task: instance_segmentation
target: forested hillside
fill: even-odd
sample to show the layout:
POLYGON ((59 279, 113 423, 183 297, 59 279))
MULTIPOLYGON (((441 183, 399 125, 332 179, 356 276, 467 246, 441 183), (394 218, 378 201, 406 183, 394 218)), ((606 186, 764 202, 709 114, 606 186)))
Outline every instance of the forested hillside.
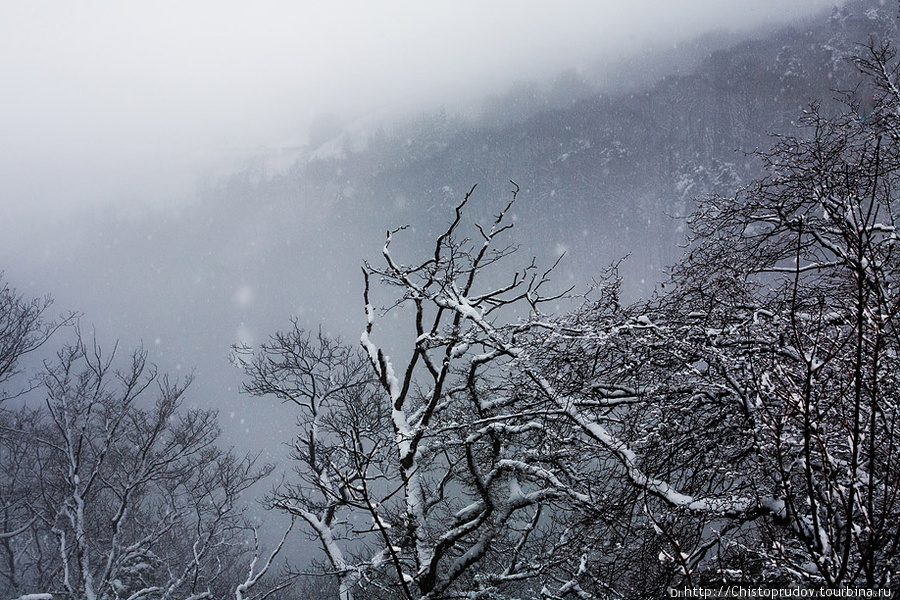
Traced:
POLYGON ((836 9, 827 17, 716 50, 689 73, 668 75, 639 92, 592 88, 587 73, 566 72, 545 87, 523 83, 483 104, 479 118, 462 118, 442 109, 392 124, 365 122, 303 151, 297 163, 285 172, 265 172, 264 161, 208 192, 210 202, 226 197, 239 204, 249 198, 300 210, 303 218, 315 218, 318 212, 352 214, 385 226, 398 223, 425 224, 452 205, 473 182, 492 198, 501 194, 508 178, 519 183, 528 199, 518 209, 527 238, 540 240, 536 246, 567 247, 579 273, 590 277, 591 264, 606 263, 630 254, 625 271, 654 282, 663 268, 677 258, 684 231, 679 219, 691 210, 694 199, 710 192, 727 193, 759 173, 759 164, 749 153, 773 145, 772 133, 793 133, 796 120, 813 100, 834 111, 836 98, 857 88, 861 80, 850 59, 871 36, 886 36, 896 28, 890 7, 861 2, 836 9))

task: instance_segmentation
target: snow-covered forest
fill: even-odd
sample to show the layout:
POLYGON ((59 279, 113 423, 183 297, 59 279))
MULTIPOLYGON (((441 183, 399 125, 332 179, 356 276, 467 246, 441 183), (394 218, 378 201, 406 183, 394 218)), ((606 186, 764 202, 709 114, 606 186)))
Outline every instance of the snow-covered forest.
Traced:
POLYGON ((303 145, 262 151, 197 185, 195 199, 174 208, 72 212, 63 227, 24 221, 0 241, 0 597, 40 600, 357 599, 621 599, 664 597, 676 590, 741 585, 773 588, 898 590, 900 571, 899 257, 893 197, 900 181, 900 5, 857 0, 794 22, 732 38, 711 33, 662 52, 647 51, 610 66, 566 70, 544 81, 520 81, 463 115, 444 107, 386 120, 320 115, 303 145))

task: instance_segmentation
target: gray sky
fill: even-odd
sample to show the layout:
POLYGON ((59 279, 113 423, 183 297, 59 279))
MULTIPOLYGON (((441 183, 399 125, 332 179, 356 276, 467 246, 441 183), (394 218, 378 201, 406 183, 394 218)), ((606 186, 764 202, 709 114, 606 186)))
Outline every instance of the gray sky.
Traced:
POLYGON ((833 0, 562 0, 555 2, 484 0, 287 2, 282 0, 163 2, 10 0, 0 3, 0 172, 0 218, 32 212, 99 201, 149 200, 184 193, 195 169, 229 149, 294 144, 301 141, 310 117, 325 111, 352 114, 453 102, 500 90, 511 82, 590 62, 598 57, 631 50, 646 42, 667 43, 713 28, 745 27, 787 19, 833 4, 833 0))

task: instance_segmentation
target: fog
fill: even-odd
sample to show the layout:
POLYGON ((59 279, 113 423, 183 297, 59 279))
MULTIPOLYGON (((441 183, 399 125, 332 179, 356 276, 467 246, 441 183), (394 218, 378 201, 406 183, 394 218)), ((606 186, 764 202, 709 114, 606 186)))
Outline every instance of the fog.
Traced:
MULTIPOLYGON (((550 82, 560 71, 596 72, 612 65, 648 50, 672 52, 695 37, 714 30, 735 38, 827 8, 831 0, 718 0, 567 2, 359 2, 301 2, 94 3, 8 2, 0 4, 0 201, 0 267, 11 284, 27 295, 53 294, 58 310, 80 310, 85 328, 94 328, 105 343, 120 337, 125 348, 144 344, 162 372, 196 373, 190 401, 222 411, 227 443, 279 455, 278 445, 290 438, 290 420, 277 416, 280 409, 239 398, 240 373, 227 362, 231 343, 257 343, 296 315, 303 325, 358 339, 362 320, 359 267, 363 258, 377 256, 385 228, 409 222, 444 224, 445 214, 408 200, 418 184, 398 182, 387 190, 390 210, 346 215, 342 204, 304 192, 301 216, 288 211, 285 202, 263 205, 255 195, 231 197, 214 206, 206 206, 230 172, 245 172, 257 157, 305 146, 311 123, 328 114, 342 124, 403 118, 444 107, 452 114, 470 114, 486 98, 524 81, 550 82)), ((608 264, 630 251, 590 237, 587 225, 577 231, 578 242, 565 238, 574 205, 542 207, 531 239, 552 254, 580 245, 582 252, 562 273, 567 281, 591 280, 594 265, 608 264)), ((475 158, 463 176, 438 173, 431 185, 443 202, 455 202, 475 182, 489 200, 508 193, 507 180, 523 175, 514 158, 502 159, 504 172, 486 173, 475 158)), ((351 198, 354 188, 348 184, 338 195, 351 198)), ((658 271, 664 258, 646 263, 658 271)))
POLYGON ((566 2, 368 2, 347 0, 333 3, 287 2, 166 2, 147 4, 108 2, 7 2, 0 5, 0 76, 4 90, 0 103, 0 186, 4 221, 50 208, 56 210, 100 203, 171 203, 190 195, 195 174, 227 164, 238 151, 303 144, 310 120, 319 113, 336 113, 349 120, 368 114, 399 114, 421 107, 465 104, 523 79, 539 79, 562 69, 620 58, 650 44, 661 48, 715 28, 736 31, 789 20, 832 4, 831 0, 756 1, 718 0, 566 2))
MULTIPOLYGON (((296 434, 293 407, 240 393, 244 376, 229 354, 237 343, 257 348, 275 332, 296 323, 356 345, 364 328, 362 261, 378 262, 386 230, 405 226, 391 244, 398 262, 413 265, 452 217, 454 206, 477 184, 462 226, 488 220, 509 199, 512 179, 522 185, 508 242, 521 247, 499 270, 535 263, 544 268, 563 255, 548 287, 584 291, 617 264, 623 277, 623 302, 657 293, 667 267, 680 257, 694 199, 708 193, 730 194, 760 173, 750 154, 789 128, 811 98, 833 98, 836 86, 854 87, 851 55, 876 27, 872 7, 889 5, 883 0, 855 0, 856 22, 827 0, 436 1, 238 2, 37 2, 0 2, 0 279, 27 297, 53 296, 53 315, 77 311, 82 333, 126 360, 129 349, 142 347, 158 370, 180 381, 193 377, 184 405, 217 409, 223 433, 220 443, 279 465, 274 477, 253 489, 257 496, 290 468, 286 449, 296 434)), ((378 311, 372 338, 394 358, 409 352, 413 331, 401 310, 378 311)), ((38 354, 27 356, 25 377, 34 375, 73 331, 62 331, 38 354)), ((372 301, 380 310, 396 300, 373 279, 372 301)), ((299 540, 289 558, 303 567, 310 546, 299 540)), ((40 399, 38 391, 9 403, 40 399)))

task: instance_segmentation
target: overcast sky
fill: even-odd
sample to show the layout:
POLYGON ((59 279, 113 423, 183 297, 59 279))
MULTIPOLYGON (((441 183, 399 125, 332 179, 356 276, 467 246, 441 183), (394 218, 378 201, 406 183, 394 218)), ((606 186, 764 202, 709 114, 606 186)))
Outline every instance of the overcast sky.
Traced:
POLYGON ((301 1, 227 1, 163 2, 6 0, 0 6, 0 205, 49 207, 168 194, 167 182, 190 176, 194 167, 229 149, 295 144, 302 139, 311 116, 327 111, 357 115, 370 111, 389 111, 396 106, 433 106, 499 90, 514 81, 592 62, 598 57, 634 49, 647 42, 670 43, 710 29, 745 27, 786 20, 834 4, 833 0, 707 0, 479 1, 475 0, 301 1))

